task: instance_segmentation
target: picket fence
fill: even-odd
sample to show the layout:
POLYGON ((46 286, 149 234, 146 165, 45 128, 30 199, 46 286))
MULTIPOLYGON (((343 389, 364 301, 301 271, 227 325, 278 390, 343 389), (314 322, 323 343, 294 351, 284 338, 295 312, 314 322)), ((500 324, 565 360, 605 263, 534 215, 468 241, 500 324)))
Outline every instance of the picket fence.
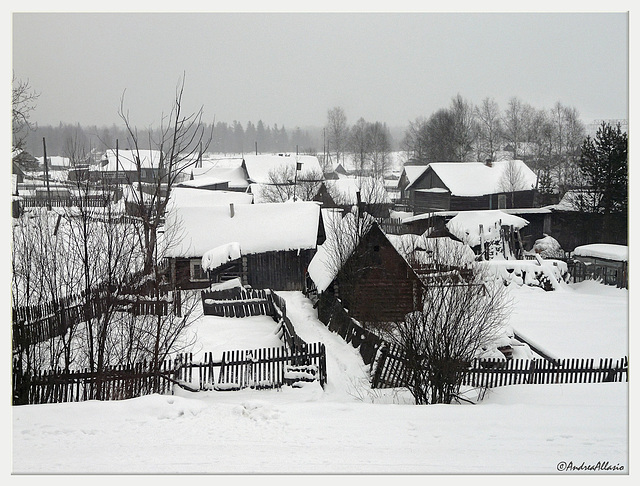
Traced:
MULTIPOLYGON (((85 299, 86 292, 37 305, 18 307, 12 309, 12 326, 14 349, 19 349, 57 337, 65 335, 68 329, 102 315, 109 306, 106 300, 110 297, 102 289, 92 291, 89 299, 85 299)), ((181 317, 181 295, 179 291, 174 291, 170 298, 150 299, 140 299, 132 297, 118 297, 114 303, 117 309, 137 316, 144 315, 158 315, 165 316, 172 312, 181 317)))
MULTIPOLYGON (((570 358, 554 360, 540 359, 518 359, 502 360, 493 358, 489 359, 475 359, 460 366, 461 381, 463 385, 479 388, 491 388, 519 384, 559 384, 617 382, 628 381, 628 357, 617 359, 609 358, 593 359, 570 358)), ((386 344, 381 350, 372 372, 372 388, 383 388, 404 387, 411 378, 411 372, 404 365, 405 359, 402 352, 394 345, 386 344)))
POLYGON ((193 390, 214 390, 219 391, 238 390, 246 388, 260 389, 279 388, 302 381, 318 381, 323 388, 327 382, 326 359, 326 351, 323 343, 311 343, 296 349, 285 347, 224 351, 221 359, 215 360, 210 352, 205 354, 202 361, 193 363, 192 354, 182 354, 177 359, 179 364, 175 378, 181 385, 193 390))
POLYGON ((154 370, 149 363, 143 362, 135 364, 109 367, 101 372, 86 370, 52 370, 36 371, 32 375, 20 374, 18 370, 18 364, 14 362, 13 383, 13 405, 71 402, 91 400, 119 400, 133 398, 153 393, 171 393, 173 382, 172 360, 165 360, 158 369, 154 370))
POLYGON ((206 315, 213 315, 223 317, 236 317, 240 318, 244 317, 260 315, 273 315, 273 304, 270 290, 247 289, 239 288, 216 291, 202 291, 201 294, 203 306, 203 313, 206 315))

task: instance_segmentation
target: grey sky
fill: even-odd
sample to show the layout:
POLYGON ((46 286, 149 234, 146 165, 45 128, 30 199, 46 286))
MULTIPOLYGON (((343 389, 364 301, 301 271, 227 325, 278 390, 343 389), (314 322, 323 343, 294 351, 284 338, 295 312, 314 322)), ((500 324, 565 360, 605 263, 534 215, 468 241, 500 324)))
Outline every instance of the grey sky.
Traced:
POLYGON ((41 94, 31 118, 41 125, 63 122, 87 125, 121 124, 117 114, 123 92, 133 123, 139 126, 158 125, 162 113, 169 111, 179 78, 186 72, 185 110, 194 111, 203 105, 206 120, 275 123, 290 128, 325 124, 328 108, 343 106, 350 124, 362 116, 368 121, 382 121, 391 126, 405 126, 409 121, 447 106, 456 93, 475 103, 492 96, 504 108, 509 97, 516 96, 537 108, 551 108, 556 101, 576 108, 584 120, 628 118, 628 16, 624 13, 514 13, 510 14, 420 13, 395 14, 261 13, 138 14, 126 13, 48 14, 16 12, 13 16, 13 74, 28 81, 41 94))

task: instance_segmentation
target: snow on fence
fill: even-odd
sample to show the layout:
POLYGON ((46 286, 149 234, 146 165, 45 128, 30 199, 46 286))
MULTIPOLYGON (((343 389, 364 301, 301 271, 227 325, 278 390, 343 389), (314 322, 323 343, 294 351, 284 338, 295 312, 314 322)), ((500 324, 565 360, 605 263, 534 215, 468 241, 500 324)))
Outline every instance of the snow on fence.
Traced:
POLYGON ((192 390, 212 390, 221 391, 238 390, 246 388, 260 389, 279 388, 285 385, 294 385, 298 382, 318 381, 323 388, 327 382, 326 361, 326 351, 323 343, 305 343, 304 347, 293 349, 285 347, 248 350, 235 350, 223 352, 220 360, 213 359, 212 353, 205 353, 202 362, 193 362, 191 354, 182 354, 176 359, 180 363, 176 368, 175 378, 180 385, 192 390))
POLYGON ((270 297, 272 292, 269 290, 260 290, 250 289, 235 288, 217 291, 201 291, 203 306, 203 311, 205 315, 213 315, 223 317, 244 317, 260 315, 273 315, 273 303, 270 297))
MULTIPOLYGON (((462 371, 462 384, 479 388, 489 388, 519 384, 595 383, 628 381, 628 357, 615 360, 611 358, 589 359, 572 358, 552 360, 540 359, 520 359, 504 360, 492 358, 472 360, 462 371)), ((405 368, 403 353, 395 346, 387 345, 382 348, 372 373, 372 388, 384 388, 403 387, 411 378, 411 372, 405 368)))

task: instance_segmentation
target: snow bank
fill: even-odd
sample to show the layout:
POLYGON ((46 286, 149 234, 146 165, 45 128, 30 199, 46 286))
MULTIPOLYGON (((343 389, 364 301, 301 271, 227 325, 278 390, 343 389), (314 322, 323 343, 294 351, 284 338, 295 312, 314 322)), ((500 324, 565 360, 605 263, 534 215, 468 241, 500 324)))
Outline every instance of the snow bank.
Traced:
POLYGON ((578 256, 600 258, 617 261, 628 261, 628 246, 611 244, 591 244, 587 245, 579 246, 574 249, 573 255, 578 256))

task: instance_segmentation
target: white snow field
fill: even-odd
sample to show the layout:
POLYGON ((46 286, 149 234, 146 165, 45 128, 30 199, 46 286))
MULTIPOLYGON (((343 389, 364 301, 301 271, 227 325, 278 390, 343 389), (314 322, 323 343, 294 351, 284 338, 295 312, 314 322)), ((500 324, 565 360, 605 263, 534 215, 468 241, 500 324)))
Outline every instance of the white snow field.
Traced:
MULTIPOLYGON (((71 403, 12 407, 12 473, 17 474, 260 474, 264 473, 295 474, 549 474, 558 475, 629 474, 628 383, 522 385, 494 388, 477 404, 415 406, 403 390, 371 390, 368 386, 367 371, 358 352, 319 322, 310 301, 298 292, 281 292, 287 301, 287 311, 299 335, 308 342, 322 341, 326 344, 328 381, 324 391, 316 382, 297 389, 193 392, 177 389, 174 396, 153 395, 124 401, 71 403)), ((588 281, 551 292, 521 287, 509 287, 515 302, 511 325, 558 357, 623 357, 626 353, 628 292, 588 281)), ((276 326, 270 318, 232 319, 203 316, 193 328, 200 341, 194 351, 194 361, 200 352, 277 345, 276 326)))

